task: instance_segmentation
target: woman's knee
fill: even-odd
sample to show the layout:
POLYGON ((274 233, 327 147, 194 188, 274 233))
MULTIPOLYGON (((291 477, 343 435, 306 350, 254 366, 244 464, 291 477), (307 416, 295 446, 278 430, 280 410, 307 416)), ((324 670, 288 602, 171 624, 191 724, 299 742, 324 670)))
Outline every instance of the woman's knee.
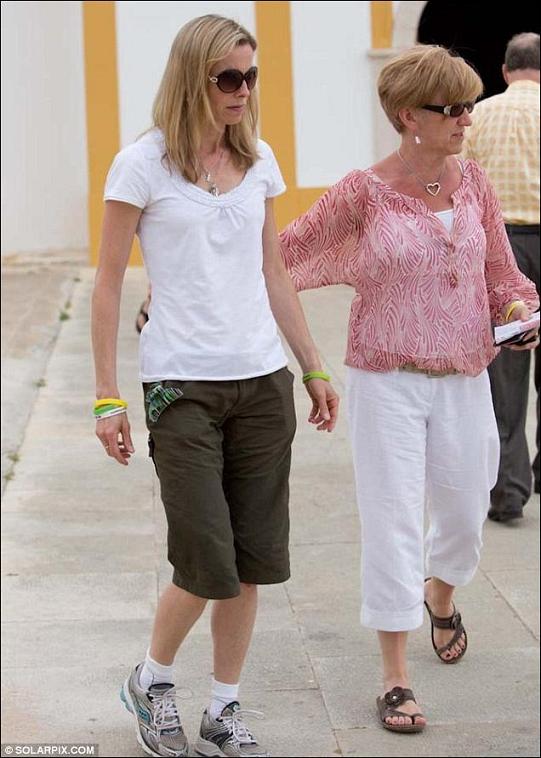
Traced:
POLYGON ((250 583, 240 582, 241 593, 244 594, 256 594, 257 592, 258 586, 259 585, 250 583))

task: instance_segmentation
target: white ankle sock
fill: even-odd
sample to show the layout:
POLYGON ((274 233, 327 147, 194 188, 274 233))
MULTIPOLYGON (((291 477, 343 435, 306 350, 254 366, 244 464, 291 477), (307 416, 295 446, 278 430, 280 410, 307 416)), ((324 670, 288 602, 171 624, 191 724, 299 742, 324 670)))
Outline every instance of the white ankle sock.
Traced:
POLYGON ((148 690, 152 685, 162 683, 173 683, 174 674, 173 671, 173 665, 168 666, 158 663, 150 657, 149 651, 147 651, 145 661, 139 676, 140 685, 144 690, 148 690))
POLYGON ((239 684, 228 684, 217 681, 213 677, 212 681, 211 700, 209 710, 210 716, 215 719, 220 715, 225 706, 234 701, 238 701, 239 684))

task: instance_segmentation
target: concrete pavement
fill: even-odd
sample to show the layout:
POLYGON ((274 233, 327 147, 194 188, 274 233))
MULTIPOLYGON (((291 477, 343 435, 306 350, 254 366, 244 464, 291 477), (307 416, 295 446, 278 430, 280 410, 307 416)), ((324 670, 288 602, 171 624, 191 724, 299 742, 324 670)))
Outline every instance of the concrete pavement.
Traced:
POLYGON ((1 469, 2 492, 11 475, 38 390, 44 383, 44 372, 64 319, 69 316, 71 304, 71 292, 87 254, 79 253, 44 254, 37 256, 15 256, 2 260, 1 307, 2 339, 1 344, 2 370, 2 424, 1 469))
MULTIPOLYGON (((126 470, 105 457, 95 436, 90 410, 94 388, 89 336, 89 303, 94 271, 74 263, 57 277, 49 307, 28 309, 39 320, 39 338, 14 318, 6 326, 7 391, 1 405, 19 431, 3 438, 11 467, 2 502, 3 540, 2 656, 3 660, 3 742, 98 742, 101 756, 140 756, 131 722, 118 700, 118 688, 132 665, 144 656, 160 588, 169 580, 171 571, 165 559, 165 525, 155 474, 146 454, 146 438, 137 373, 137 336, 132 323, 146 289, 142 270, 128 270, 124 291, 119 358, 120 387, 128 402, 137 453, 126 470), (13 405, 13 392, 19 388, 31 414, 13 405), (68 319, 58 320, 69 295, 68 319), (22 352, 16 365, 11 352, 22 352)), ((259 739, 276 756, 530 756, 539 754, 539 496, 532 497, 522 521, 511 526, 486 523, 482 566, 472 584, 457 595, 471 644, 466 658, 459 666, 441 666, 432 651, 428 623, 411 635, 411 671, 415 692, 430 723, 425 733, 408 737, 385 732, 375 721, 375 698, 379 691, 379 660, 375 635, 359 627, 358 526, 345 414, 333 435, 319 434, 306 423, 308 404, 293 360, 299 421, 291 479, 292 579, 283 586, 262 587, 259 619, 241 690, 243 706, 264 711, 265 720, 251 724, 259 739)), ((350 290, 338 287, 302 295, 309 322, 338 389, 343 393, 344 359, 350 290)), ((212 666, 207 612, 197 625, 176 659, 177 683, 185 693, 181 708, 188 737, 194 738, 207 699, 212 666)), ((44 288, 38 272, 26 290, 25 308, 44 288)), ((527 428, 533 441, 533 402, 527 428)), ((4 291, 10 293, 10 274, 4 278, 4 291)))

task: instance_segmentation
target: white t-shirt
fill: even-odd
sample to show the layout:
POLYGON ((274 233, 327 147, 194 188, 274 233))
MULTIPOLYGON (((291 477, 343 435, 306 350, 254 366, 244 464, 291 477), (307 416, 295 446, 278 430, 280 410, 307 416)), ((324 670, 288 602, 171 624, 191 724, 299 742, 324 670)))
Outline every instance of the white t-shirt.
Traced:
POLYGON ((185 179, 174 169, 170 170, 163 159, 165 151, 162 131, 155 128, 117 154, 107 177, 104 199, 127 202, 143 209, 137 230, 152 290, 150 317, 140 336, 140 377, 144 383, 168 379, 205 380, 234 380, 265 375, 284 367, 287 360, 270 307, 263 271, 262 231, 265 217, 265 199, 285 192, 285 185, 271 148, 259 139, 257 146, 259 159, 247 172, 241 183, 231 191, 216 197, 185 179))

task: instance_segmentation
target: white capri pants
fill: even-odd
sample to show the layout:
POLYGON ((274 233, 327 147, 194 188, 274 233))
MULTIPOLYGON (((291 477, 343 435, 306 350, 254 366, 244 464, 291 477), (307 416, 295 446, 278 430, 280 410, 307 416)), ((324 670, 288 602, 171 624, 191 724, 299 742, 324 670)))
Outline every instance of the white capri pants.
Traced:
POLYGON ((473 578, 479 562, 482 543, 482 527, 489 508, 490 492, 496 481, 499 462, 499 439, 487 371, 475 377, 456 375, 437 377, 403 371, 373 372, 348 367, 346 380, 349 424, 352 443, 357 499, 362 527, 361 578, 361 624, 381 631, 408 631, 423 624, 424 576, 434 576, 451 585, 464 586, 473 578), (430 514, 430 525, 426 538, 426 565, 424 527, 425 500, 430 514))

